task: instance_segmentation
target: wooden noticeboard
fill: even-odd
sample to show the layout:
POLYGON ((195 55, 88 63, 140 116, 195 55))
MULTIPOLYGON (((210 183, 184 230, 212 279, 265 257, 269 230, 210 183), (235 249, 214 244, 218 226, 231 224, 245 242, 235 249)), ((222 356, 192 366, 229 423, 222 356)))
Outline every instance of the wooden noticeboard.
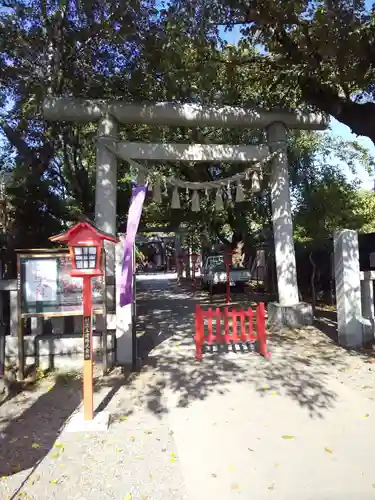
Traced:
MULTIPOLYGON (((61 249, 57 250, 40 250, 20 251, 17 256, 17 264, 19 307, 21 317, 52 317, 82 315, 83 311, 82 291, 83 283, 82 278, 74 278, 70 277, 71 265, 71 260, 68 250, 61 249)), ((105 276, 92 278, 92 301, 94 314, 105 314, 105 276)))

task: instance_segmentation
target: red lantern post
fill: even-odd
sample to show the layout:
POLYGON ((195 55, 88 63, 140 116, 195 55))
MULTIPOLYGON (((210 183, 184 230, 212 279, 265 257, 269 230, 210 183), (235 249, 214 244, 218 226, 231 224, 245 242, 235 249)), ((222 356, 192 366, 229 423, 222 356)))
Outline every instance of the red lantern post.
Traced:
POLYGON ((196 291, 196 266, 199 256, 199 254, 195 252, 194 251, 191 255, 192 267, 192 274, 194 291, 196 291))
POLYGON ((232 263, 232 253, 231 249, 229 249, 225 251, 224 256, 224 261, 226 268, 226 283, 227 303, 229 304, 231 299, 230 292, 230 267, 232 263))
POLYGON ((92 337, 92 278, 96 276, 104 276, 103 242, 106 240, 115 243, 118 241, 115 237, 100 231, 92 224, 86 220, 75 225, 65 232, 48 238, 54 242, 63 243, 67 243, 69 248, 72 264, 71 277, 83 277, 83 330, 84 352, 83 394, 84 402, 84 420, 93 420, 94 416, 93 405, 93 360, 92 337))

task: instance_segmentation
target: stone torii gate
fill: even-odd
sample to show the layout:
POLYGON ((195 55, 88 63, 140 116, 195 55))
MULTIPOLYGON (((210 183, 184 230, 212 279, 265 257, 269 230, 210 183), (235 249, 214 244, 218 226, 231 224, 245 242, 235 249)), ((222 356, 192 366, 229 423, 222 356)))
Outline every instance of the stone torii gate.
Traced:
MULTIPOLYGON (((263 111, 256 109, 246 109, 227 106, 221 107, 208 107, 192 104, 159 103, 155 104, 131 104, 123 101, 78 99, 56 97, 45 99, 43 106, 44 115, 47 121, 65 121, 85 123, 98 122, 98 137, 116 139, 119 124, 136 124, 180 126, 211 126, 231 128, 263 128, 267 131, 268 145, 250 146, 240 145, 156 144, 121 141, 116 141, 116 153, 105 145, 105 141, 97 140, 96 170, 95 220, 99 229, 112 234, 116 234, 117 156, 127 159, 143 159, 159 161, 220 161, 245 162, 249 163, 262 160, 274 152, 270 177, 272 212, 279 302, 269 307, 269 314, 274 321, 285 324, 297 324, 304 321, 309 314, 307 305, 299 303, 291 210, 287 156, 286 151, 287 129, 322 130, 328 126, 328 119, 322 114, 303 114, 285 110, 263 111)), ((107 272, 109 284, 114 283, 115 267, 114 250, 108 249, 107 272)))

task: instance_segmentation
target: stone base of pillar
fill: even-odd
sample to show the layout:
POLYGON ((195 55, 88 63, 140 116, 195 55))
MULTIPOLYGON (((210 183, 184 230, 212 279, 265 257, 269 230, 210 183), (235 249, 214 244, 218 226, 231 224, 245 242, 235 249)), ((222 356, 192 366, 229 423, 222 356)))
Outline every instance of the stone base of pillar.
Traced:
POLYGON ((338 344, 344 347, 349 348, 360 348, 368 345, 373 343, 374 339, 374 326, 373 322, 366 318, 360 317, 352 321, 348 321, 345 327, 343 325, 338 331, 338 344))
POLYGON ((284 306, 276 302, 272 302, 268 304, 268 319, 271 325, 278 326, 285 326, 295 328, 312 325, 313 323, 313 313, 311 304, 303 302, 289 306, 284 306))
POLYGON ((363 325, 363 329, 362 327, 363 335, 363 345, 366 346, 373 343, 375 338, 374 334, 375 332, 375 325, 373 320, 370 320, 364 317, 362 321, 363 325))

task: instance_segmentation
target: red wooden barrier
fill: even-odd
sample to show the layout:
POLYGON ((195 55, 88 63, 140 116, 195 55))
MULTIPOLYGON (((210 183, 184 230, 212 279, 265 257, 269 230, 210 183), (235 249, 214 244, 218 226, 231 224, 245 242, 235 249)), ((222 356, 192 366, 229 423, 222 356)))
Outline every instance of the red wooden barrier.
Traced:
POLYGON ((225 308, 222 310, 209 308, 206 312, 197 303, 195 311, 195 329, 196 359, 202 360, 202 347, 206 341, 210 346, 215 342, 219 344, 223 343, 227 344, 250 341, 251 342, 258 341, 259 351, 267 360, 270 356, 270 352, 267 349, 267 341, 264 303, 259 303, 256 309, 255 318, 255 329, 254 326, 254 315, 251 307, 247 310, 241 309, 238 311, 225 308), (230 328, 230 318, 232 328, 230 328), (224 328, 222 330, 222 320, 224 328))

